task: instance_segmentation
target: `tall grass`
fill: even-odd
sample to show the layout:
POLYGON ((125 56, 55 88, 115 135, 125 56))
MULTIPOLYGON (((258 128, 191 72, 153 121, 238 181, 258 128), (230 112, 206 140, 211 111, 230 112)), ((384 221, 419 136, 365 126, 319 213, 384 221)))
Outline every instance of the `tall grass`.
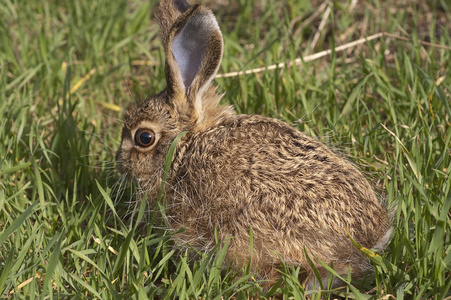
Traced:
MULTIPOLYGON (((152 204, 137 198, 132 186, 124 189, 125 183, 114 170, 114 154, 120 140, 120 120, 127 105, 159 91, 164 87, 163 52, 157 37, 157 27, 149 18, 155 1, 24 1, 4 0, 0 9, 0 297, 8 299, 63 298, 205 299, 271 297, 277 294, 282 299, 325 298, 333 297, 325 282, 322 289, 306 291, 296 277, 300 269, 289 265, 282 269, 284 279, 268 290, 245 267, 237 273, 222 265, 228 241, 224 241, 210 252, 193 258, 190 254, 173 248, 170 234, 154 224, 152 204)), ((300 66, 216 80, 220 90, 226 92, 223 102, 233 104, 239 113, 255 113, 281 119, 347 155, 365 172, 382 199, 395 208, 393 219, 395 230, 386 252, 377 254, 364 248, 374 266, 374 278, 361 283, 344 278, 350 285, 334 293, 346 298, 444 299, 451 296, 451 202, 450 49, 424 45, 423 41, 446 46, 451 45, 449 4, 444 0, 428 4, 418 1, 384 1, 312 3, 308 1, 239 1, 206 2, 215 11, 225 38, 225 55, 219 73, 255 68, 295 59, 383 31, 408 37, 407 41, 384 37, 300 66), (328 5, 331 9, 322 29, 318 30, 328 5)))

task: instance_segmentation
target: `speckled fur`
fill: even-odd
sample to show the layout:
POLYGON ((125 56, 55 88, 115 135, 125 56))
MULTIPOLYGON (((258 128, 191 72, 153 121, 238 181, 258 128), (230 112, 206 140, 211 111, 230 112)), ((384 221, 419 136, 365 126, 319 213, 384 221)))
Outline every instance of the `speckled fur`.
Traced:
POLYGON ((166 216, 168 224, 175 230, 185 228, 176 238, 178 245, 188 244, 206 252, 214 245, 216 229, 221 239, 232 237, 226 260, 239 268, 250 259, 250 227, 253 232, 252 270, 273 282, 280 276, 276 269, 280 264, 280 257, 285 262, 299 265, 306 271, 301 279, 311 285, 311 271, 304 253, 304 249, 313 260, 324 279, 328 275, 315 258, 333 264, 338 273, 347 274, 350 267, 354 278, 363 276, 369 269, 369 262, 351 243, 348 233, 363 247, 383 249, 390 235, 391 224, 387 208, 379 202, 372 188, 362 174, 346 159, 332 152, 323 144, 280 121, 257 115, 236 115, 231 107, 218 105, 220 97, 209 83, 216 72, 222 57, 222 37, 220 33, 211 33, 202 64, 192 86, 182 89, 176 62, 171 53, 171 41, 189 19, 201 13, 210 16, 211 12, 201 6, 189 6, 185 1, 163 1, 158 16, 166 52, 166 77, 168 88, 130 111, 125 119, 121 145, 117 153, 118 169, 139 181, 152 201, 160 187, 165 155, 173 139, 182 131, 189 131, 178 144, 166 184, 167 207, 166 216), (136 130, 143 127, 153 129, 157 137, 156 144, 148 149, 141 149, 134 144, 133 137, 136 130))

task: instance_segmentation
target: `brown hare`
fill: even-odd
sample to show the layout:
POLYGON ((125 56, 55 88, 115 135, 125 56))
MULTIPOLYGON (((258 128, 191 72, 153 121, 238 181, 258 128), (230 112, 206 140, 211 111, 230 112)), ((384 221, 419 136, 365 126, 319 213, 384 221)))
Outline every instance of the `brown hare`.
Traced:
POLYGON ((281 277, 278 271, 281 261, 299 266, 304 270, 302 280, 311 286, 313 281, 312 271, 305 255, 306 251, 324 280, 329 275, 317 260, 333 265, 337 273, 345 275, 350 271, 353 277, 363 277, 370 267, 368 260, 352 244, 349 235, 362 246, 382 250, 385 246, 391 233, 391 224, 387 208, 379 202, 371 186, 355 166, 346 159, 334 153, 319 141, 302 133, 281 121, 257 115, 237 115, 230 106, 218 106, 221 97, 210 83, 217 72, 223 55, 223 38, 216 19, 210 10, 200 5, 191 6, 184 0, 167 0, 160 3, 157 15, 166 56, 165 70, 167 86, 163 91, 128 111, 124 122, 121 144, 116 156, 119 171, 138 181, 150 200, 155 199, 161 185, 165 158, 172 141, 182 132, 187 131, 177 145, 164 189, 166 197, 166 219, 169 226, 175 230, 186 228, 174 236, 179 245, 188 244, 202 251, 207 251, 215 245, 215 231, 221 240, 232 236, 226 258, 228 263, 238 268, 250 260, 250 228, 253 234, 252 270, 270 283, 281 277))

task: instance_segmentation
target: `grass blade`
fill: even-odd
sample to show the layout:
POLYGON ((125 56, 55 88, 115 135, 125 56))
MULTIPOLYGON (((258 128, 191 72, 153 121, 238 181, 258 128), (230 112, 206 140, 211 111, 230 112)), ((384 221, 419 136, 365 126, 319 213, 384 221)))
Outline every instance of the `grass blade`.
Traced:
POLYGON ((35 203, 30 206, 17 218, 0 234, 0 245, 14 232, 16 231, 33 212, 34 208, 37 203, 35 203))

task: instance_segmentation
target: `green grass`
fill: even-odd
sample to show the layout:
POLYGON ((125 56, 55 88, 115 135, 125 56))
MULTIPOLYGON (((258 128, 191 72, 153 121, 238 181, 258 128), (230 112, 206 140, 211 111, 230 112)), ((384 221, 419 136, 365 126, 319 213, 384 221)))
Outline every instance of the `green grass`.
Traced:
MULTIPOLYGON (((304 291, 296 276, 298 269, 288 266, 282 270, 284 283, 268 291, 245 268, 237 274, 228 269, 221 270, 227 243, 197 258, 173 249, 169 233, 157 228, 150 204, 135 198, 132 187, 124 188, 114 168, 114 155, 119 142, 122 111, 131 102, 148 97, 164 87, 163 54, 156 27, 149 19, 155 1, 24 1, 4 0, 0 6, 0 298, 146 299, 158 296, 162 299, 204 299, 268 297, 275 293, 284 299, 321 298, 334 297, 327 291, 304 291)), ((216 80, 220 90, 227 92, 222 103, 232 103, 239 113, 256 113, 284 120, 352 158, 364 171, 382 198, 395 207, 393 238, 386 252, 372 258, 376 277, 364 283, 353 282, 341 294, 344 298, 361 299, 393 296, 397 299, 443 299, 451 296, 451 178, 451 105, 450 50, 422 45, 421 41, 451 46, 451 5, 444 0, 426 4, 421 1, 359 1, 355 7, 352 1, 336 1, 312 51, 311 45, 325 11, 309 19, 319 6, 306 1, 256 1, 239 0, 221 5, 208 1, 218 17, 225 39, 225 55, 219 73, 255 68, 294 59, 384 31, 408 37, 408 42, 385 37, 301 66, 216 80)))

